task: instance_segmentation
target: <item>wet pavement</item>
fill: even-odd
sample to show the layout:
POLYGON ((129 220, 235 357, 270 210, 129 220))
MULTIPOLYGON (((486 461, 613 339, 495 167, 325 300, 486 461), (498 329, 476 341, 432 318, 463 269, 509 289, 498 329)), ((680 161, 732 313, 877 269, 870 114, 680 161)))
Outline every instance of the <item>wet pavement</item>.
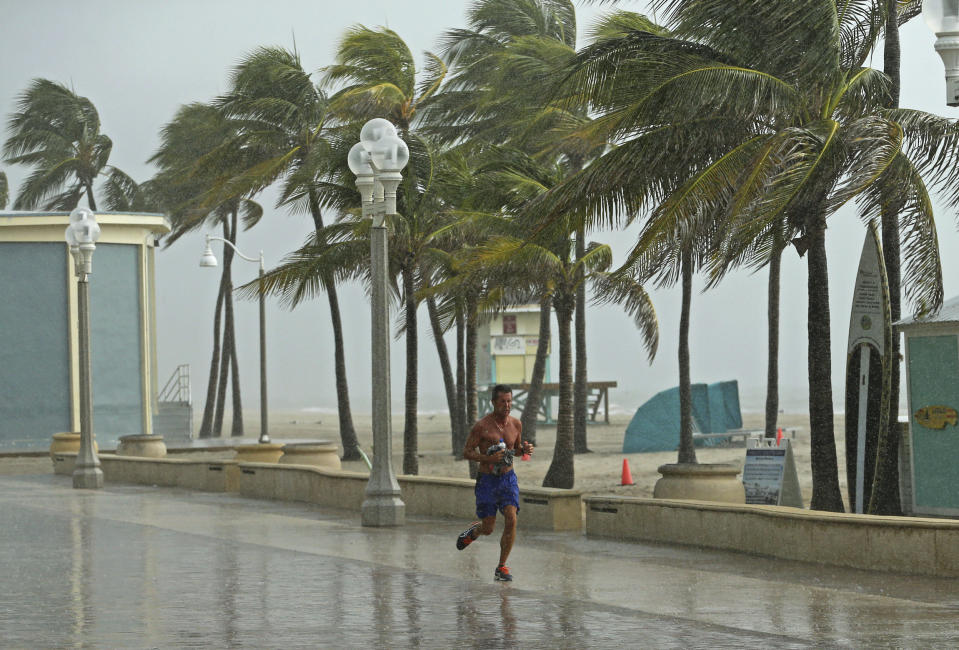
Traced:
POLYGON ((0 476, 0 648, 66 647, 135 648, 170 647, 396 647, 564 648, 663 647, 669 648, 952 647, 959 645, 959 587, 954 581, 865 572, 685 548, 588 539, 579 534, 534 532, 522 529, 510 562, 516 580, 510 584, 493 582, 499 531, 458 553, 454 537, 468 522, 411 517, 401 529, 362 528, 358 513, 224 495, 150 487, 108 485, 101 491, 72 490, 70 477, 43 475, 0 476))

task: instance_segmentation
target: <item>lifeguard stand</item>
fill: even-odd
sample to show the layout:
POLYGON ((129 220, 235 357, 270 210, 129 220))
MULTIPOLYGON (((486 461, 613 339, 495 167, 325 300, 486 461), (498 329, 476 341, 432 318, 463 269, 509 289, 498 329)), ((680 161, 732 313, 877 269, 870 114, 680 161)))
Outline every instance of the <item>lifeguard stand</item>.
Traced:
MULTIPOLYGON (((525 397, 531 381, 539 339, 540 308, 536 303, 511 307, 501 312, 479 327, 477 338, 477 375, 479 410, 481 416, 491 411, 490 397, 492 385, 507 384, 513 388, 513 399, 515 408, 520 411, 525 410, 525 397)), ((544 395, 540 404, 541 416, 548 422, 552 421, 549 397, 544 395)), ((550 359, 547 355, 544 383, 550 380, 550 359)))

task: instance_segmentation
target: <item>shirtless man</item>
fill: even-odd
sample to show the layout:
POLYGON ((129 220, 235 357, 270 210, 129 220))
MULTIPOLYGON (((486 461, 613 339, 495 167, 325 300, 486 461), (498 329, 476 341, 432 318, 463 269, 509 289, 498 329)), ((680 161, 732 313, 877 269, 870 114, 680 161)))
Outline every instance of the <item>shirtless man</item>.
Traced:
POLYGON ((511 581, 512 577, 506 563, 515 539, 519 501, 519 493, 516 477, 512 464, 514 454, 530 455, 534 448, 532 444, 522 441, 522 427, 520 421, 510 416, 512 397, 511 387, 505 385, 495 385, 492 390, 493 412, 480 419, 473 427, 468 436, 463 453, 463 458, 479 463, 476 487, 476 513, 480 520, 475 522, 457 538, 456 548, 462 550, 481 535, 490 535, 494 529, 497 510, 503 513, 505 522, 500 544, 501 548, 499 562, 494 574, 494 579, 500 581, 511 581), (505 442, 505 448, 488 455, 487 450, 501 441, 505 442))

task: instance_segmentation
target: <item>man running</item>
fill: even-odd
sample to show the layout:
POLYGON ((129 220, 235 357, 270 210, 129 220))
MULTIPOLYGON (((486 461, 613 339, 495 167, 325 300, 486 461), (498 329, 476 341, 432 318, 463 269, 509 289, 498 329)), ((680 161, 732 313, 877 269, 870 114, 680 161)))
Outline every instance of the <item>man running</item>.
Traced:
POLYGON ((461 551, 481 535, 490 535, 494 529, 497 510, 503 513, 505 522, 500 544, 501 548, 499 562, 494 574, 494 579, 500 581, 511 581, 512 577, 506 563, 515 539, 519 501, 519 492, 515 473, 513 469, 513 457, 516 452, 527 456, 533 452, 534 446, 521 440, 522 428, 520 421, 510 416, 512 400, 512 389, 507 385, 495 385, 492 390, 491 400, 494 411, 477 421, 471 430, 465 444, 463 455, 465 459, 479 463, 475 492, 476 498, 476 514, 480 519, 457 537, 456 548, 461 551))

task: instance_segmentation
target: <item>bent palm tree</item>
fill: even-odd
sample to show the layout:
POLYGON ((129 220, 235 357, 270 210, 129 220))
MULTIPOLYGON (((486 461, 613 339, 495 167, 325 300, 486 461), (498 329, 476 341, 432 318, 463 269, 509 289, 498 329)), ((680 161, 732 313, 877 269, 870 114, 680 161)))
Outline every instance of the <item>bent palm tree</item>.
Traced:
MULTIPOLYGON (((180 108, 174 118, 161 130, 161 145, 150 161, 157 163, 160 171, 151 182, 151 193, 170 216, 174 228, 164 243, 171 246, 178 238, 206 223, 222 226, 223 237, 235 245, 241 216, 246 228, 253 227, 262 216, 262 207, 241 195, 229 195, 222 189, 225 185, 223 178, 230 177, 249 166, 256 153, 242 147, 237 138, 237 125, 208 104, 194 103, 180 108)), ((231 276, 233 248, 224 246, 224 260, 214 317, 214 341, 205 407, 199 433, 201 437, 219 436, 222 428, 227 380, 231 377, 233 421, 231 431, 236 437, 243 434, 242 412, 233 318, 233 288, 231 276), (221 344, 221 313, 224 320, 221 344)))
MULTIPOLYGON (((245 57, 232 72, 230 91, 214 103, 224 114, 238 122, 243 141, 261 151, 262 158, 254 166, 228 181, 241 191, 255 191, 276 182, 282 183, 279 204, 294 210, 306 210, 313 220, 314 232, 319 236, 324 227, 323 208, 329 204, 324 195, 324 184, 318 181, 334 163, 330 158, 327 97, 304 70, 297 53, 274 47, 257 49, 245 57)), ((336 286, 331 276, 320 284, 328 299, 334 346, 334 368, 339 426, 344 460, 357 460, 361 458, 350 405, 342 322, 336 286)))
POLYGON ((639 29, 584 50, 572 76, 602 114, 594 125, 624 142, 551 197, 552 209, 562 215, 570 205, 595 208, 602 219, 615 221, 621 210, 630 215, 648 208, 651 222, 631 255, 639 256, 662 231, 695 233, 705 223, 736 229, 741 237, 757 236, 781 218, 801 232, 800 242, 808 249, 809 404, 812 443, 813 509, 841 510, 833 421, 827 263, 825 251, 826 218, 851 199, 867 196, 881 176, 894 173, 903 182, 912 225, 906 246, 925 252, 909 261, 911 285, 924 306, 935 309, 941 302, 941 282, 931 209, 922 176, 955 188, 956 131, 950 122, 922 112, 884 109, 888 85, 885 75, 861 66, 876 41, 875 16, 866 3, 834 0, 758 1, 718 3, 707 0, 661 0, 654 5, 663 10, 673 34, 667 36, 639 29))
POLYGON ((100 131, 99 115, 92 102, 63 85, 46 79, 37 78, 18 96, 15 110, 8 120, 7 128, 10 134, 3 147, 4 160, 9 163, 23 165, 34 169, 20 186, 14 209, 32 209, 73 210, 85 194, 89 209, 97 210, 93 184, 100 175, 113 168, 107 165, 112 148, 112 140, 100 131))
MULTIPOLYGON (((410 474, 418 473, 417 442, 418 361, 417 350, 416 291, 418 269, 417 242, 434 230, 430 212, 435 200, 430 191, 437 162, 434 146, 417 130, 418 108, 436 92, 446 73, 446 66, 438 57, 428 52, 423 74, 419 76, 409 47, 398 34, 386 28, 374 29, 358 26, 349 29, 338 45, 335 63, 324 69, 324 83, 340 86, 330 99, 330 112, 347 124, 357 126, 374 117, 385 117, 393 123, 410 148, 410 161, 398 193, 400 218, 393 228, 393 236, 408 235, 407 257, 402 261, 406 346, 406 376, 403 472, 410 474)), ((396 245, 391 243, 391 256, 396 245)))

